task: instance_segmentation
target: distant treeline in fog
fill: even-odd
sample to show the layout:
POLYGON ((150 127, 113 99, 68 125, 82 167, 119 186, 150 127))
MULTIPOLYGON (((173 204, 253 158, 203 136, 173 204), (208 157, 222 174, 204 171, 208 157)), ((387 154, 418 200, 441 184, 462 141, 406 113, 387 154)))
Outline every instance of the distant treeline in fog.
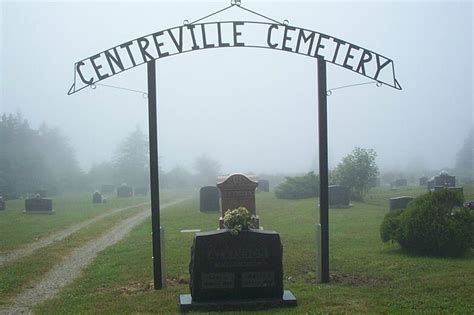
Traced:
MULTIPOLYGON (((149 161, 147 137, 138 127, 120 142, 111 160, 93 165, 87 173, 80 168, 72 147, 58 129, 49 126, 44 123, 37 129, 31 128, 27 120, 20 114, 2 114, 0 121, 0 194, 7 198, 27 197, 40 190, 45 190, 51 195, 69 192, 89 192, 100 189, 102 185, 120 185, 125 183, 134 187, 149 187, 149 161)), ((215 185, 217 176, 226 174, 221 169, 220 163, 207 155, 203 154, 195 158, 191 169, 178 165, 167 171, 160 170, 160 188, 185 190, 194 189, 207 185, 215 185)), ((446 169, 457 177, 460 183, 474 179, 474 129, 471 129, 457 155, 454 168, 446 169)), ((420 176, 425 175, 429 177, 437 174, 441 170, 428 170, 417 169, 409 172, 398 170, 380 170, 381 184, 387 184, 396 179, 406 178, 410 184, 416 184, 420 176)), ((288 174, 282 170, 281 174, 261 174, 246 170, 241 171, 248 175, 257 175, 258 179, 268 179, 272 188, 285 181, 285 177, 305 174, 288 174)), ((319 172, 315 169, 311 171, 319 172)))

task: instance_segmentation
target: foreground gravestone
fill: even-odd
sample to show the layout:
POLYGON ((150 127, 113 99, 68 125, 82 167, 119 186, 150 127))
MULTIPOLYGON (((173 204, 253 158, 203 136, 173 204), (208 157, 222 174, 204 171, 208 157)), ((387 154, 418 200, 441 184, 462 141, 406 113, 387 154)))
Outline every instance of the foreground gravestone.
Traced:
POLYGON ((125 184, 123 184, 117 188, 117 197, 132 197, 133 195, 133 188, 125 184))
POLYGON ((5 210, 6 206, 5 207, 5 202, 2 195, 1 197, 0 195, 0 211, 5 210))
POLYGON ((148 187, 143 186, 135 188, 135 192, 133 193, 137 196, 139 195, 143 196, 147 196, 148 192, 148 187))
POLYGON ((332 185, 328 187, 329 191, 328 190, 329 198, 329 206, 332 207, 350 207, 350 191, 348 187, 337 185, 332 185))
POLYGON ((105 184, 107 185, 102 185, 101 188, 100 192, 104 195, 113 194, 115 190, 115 185, 111 185, 105 184))
POLYGON ((218 188, 214 186, 205 186, 200 189, 200 212, 219 212, 220 210, 218 188))
POLYGON ((222 179, 222 181, 217 184, 217 186, 221 192, 221 208, 222 212, 221 217, 219 220, 219 227, 224 228, 223 218, 226 211, 236 209, 240 207, 245 207, 251 215, 255 215, 257 218, 257 224, 259 220, 256 213, 255 190, 259 184, 243 174, 234 174, 222 179))
POLYGON ((415 199, 414 197, 406 196, 399 196, 401 197, 397 197, 391 198, 389 200, 389 206, 390 210, 400 209, 404 209, 407 207, 408 203, 415 199))
POLYGON ((216 231, 196 233, 191 251, 190 276, 190 295, 180 295, 179 311, 197 310, 201 311, 214 310, 278 307, 296 305, 296 300, 291 292, 283 290, 282 244, 278 233, 272 231, 252 230, 240 232, 236 235, 232 235, 229 230, 222 229, 216 231))
POLYGON ((258 191, 265 192, 269 192, 270 188, 269 187, 269 181, 264 179, 259 179, 258 182, 258 191))
POLYGON ((104 200, 103 197, 101 193, 97 191, 95 191, 92 197, 92 200, 94 204, 103 203, 104 200))
POLYGON ((54 211, 52 205, 52 200, 47 198, 42 198, 38 195, 36 195, 35 198, 27 199, 25 199, 25 208, 24 213, 39 214, 50 214, 54 213, 54 211))

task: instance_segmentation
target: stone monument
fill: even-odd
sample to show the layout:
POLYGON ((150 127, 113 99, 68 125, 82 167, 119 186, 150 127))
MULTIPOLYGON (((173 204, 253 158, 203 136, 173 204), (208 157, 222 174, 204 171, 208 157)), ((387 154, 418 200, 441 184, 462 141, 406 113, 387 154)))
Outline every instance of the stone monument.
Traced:
POLYGON ((429 190, 433 190, 437 187, 455 187, 456 183, 455 176, 451 176, 445 171, 441 171, 439 175, 432 178, 428 181, 428 188, 429 190))
POLYGON ((34 198, 26 199, 25 200, 25 208, 24 213, 33 214, 53 214, 54 212, 53 208, 52 207, 52 200, 47 198, 42 198, 38 193, 34 198))
POLYGON ((350 191, 348 187, 337 185, 332 185, 328 187, 329 191, 328 190, 329 196, 329 206, 332 207, 337 207, 346 208, 351 206, 350 203, 350 191))
POLYGON ((397 197, 391 198, 389 200, 389 206, 390 210, 400 209, 404 209, 407 207, 408 203, 415 199, 414 197, 406 196, 399 196, 401 197, 397 197))
POLYGON ((5 202, 2 195, 1 197, 0 195, 0 211, 5 210, 6 206, 5 208, 5 202))
POLYGON ((95 191, 92 197, 92 200, 94 204, 101 203, 103 203, 103 198, 102 194, 98 191, 95 191))
POLYGON ((291 292, 283 289, 283 281, 282 246, 279 234, 273 231, 252 230, 242 231, 234 236, 229 230, 219 230, 215 231, 196 233, 191 250, 190 277, 190 294, 180 295, 179 312, 185 312, 190 310, 197 311, 262 308, 296 306, 296 299, 291 292))
POLYGON ((222 180, 217 185, 221 193, 221 209, 222 213, 219 222, 219 227, 224 229, 223 218, 226 211, 235 209, 240 207, 244 207, 249 211, 251 215, 256 215, 258 223, 259 219, 256 213, 255 190, 259 184, 243 174, 234 174, 224 178, 219 178, 222 180))
POLYGON ((220 210, 218 188, 214 186, 205 186, 200 189, 200 212, 219 212, 220 210))

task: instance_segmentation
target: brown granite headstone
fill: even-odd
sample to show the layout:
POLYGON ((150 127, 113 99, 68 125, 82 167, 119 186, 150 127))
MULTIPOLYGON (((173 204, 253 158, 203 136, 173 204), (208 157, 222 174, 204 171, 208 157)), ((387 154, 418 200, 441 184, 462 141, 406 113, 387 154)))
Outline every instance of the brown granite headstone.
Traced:
POLYGON ((221 205, 222 215, 220 221, 220 228, 223 228, 223 218, 226 211, 241 207, 245 207, 251 214, 256 216, 256 212, 255 191, 258 185, 257 182, 242 174, 233 174, 221 180, 217 185, 217 186, 221 192, 221 205))

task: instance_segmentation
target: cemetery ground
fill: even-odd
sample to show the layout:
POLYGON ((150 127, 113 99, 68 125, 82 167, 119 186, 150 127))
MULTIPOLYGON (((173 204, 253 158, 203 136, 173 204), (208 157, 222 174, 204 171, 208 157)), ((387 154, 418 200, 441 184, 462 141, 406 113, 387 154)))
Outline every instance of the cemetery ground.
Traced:
MULTIPOLYGON (((267 310, 261 312, 270 314, 360 313, 474 313, 474 250, 460 258, 442 258, 409 254, 396 244, 382 243, 379 232, 381 222, 388 209, 388 198, 406 195, 416 196, 425 192, 426 188, 408 187, 402 189, 376 188, 367 195, 364 203, 353 202, 353 208, 330 209, 330 262, 331 282, 327 284, 315 284, 315 224, 318 220, 317 199, 289 200, 276 199, 273 193, 257 193, 257 209, 263 228, 280 232, 283 245, 284 286, 295 294, 299 304, 296 308, 267 310)), ((34 313, 45 314, 70 313, 150 313, 175 314, 178 295, 188 292, 190 249, 194 233, 180 233, 184 229, 214 230, 218 223, 218 213, 199 213, 198 192, 187 194, 192 198, 171 206, 162 212, 161 223, 165 230, 165 259, 166 289, 154 291, 152 278, 150 220, 145 221, 132 230, 127 237, 99 253, 74 282, 61 290, 57 295, 33 308, 34 313)), ((131 209, 109 217, 73 234, 65 240, 40 249, 32 255, 22 258, 13 264, 0 267, 0 305, 10 303, 17 294, 29 287, 74 247, 98 237, 123 219, 131 209)), ((2 234, 7 236, 7 242, 1 247, 0 255, 32 240, 19 234, 26 233, 41 235, 53 226, 46 219, 53 219, 64 227, 100 212, 88 206, 83 209, 90 214, 70 214, 71 218, 58 218, 60 200, 53 205, 57 214, 40 217, 41 222, 28 221, 30 216, 22 214, 14 223, 6 224, 3 216, 0 221, 2 234), (11 225, 26 224, 17 230, 11 225)), ((474 200, 474 186, 464 186, 466 200, 474 200)), ((117 207, 125 207, 131 199, 117 199, 117 207)), ((6 215, 15 205, 11 201, 6 215)), ((90 204, 89 195, 82 205, 90 204)), ((134 199, 138 204, 147 198, 134 199)), ((103 206, 113 208, 111 201, 103 206)), ((76 206, 72 202, 70 212, 76 206)))

